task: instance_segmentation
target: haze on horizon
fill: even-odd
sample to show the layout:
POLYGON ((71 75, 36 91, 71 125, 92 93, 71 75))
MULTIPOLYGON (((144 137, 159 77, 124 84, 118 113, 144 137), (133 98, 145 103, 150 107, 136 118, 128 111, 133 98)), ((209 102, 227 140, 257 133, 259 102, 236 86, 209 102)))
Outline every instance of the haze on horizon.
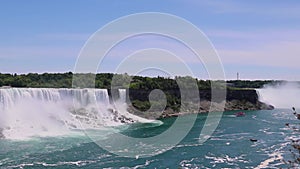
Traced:
MULTIPOLYGON (((110 1, 89 1, 79 0, 71 3, 67 1, 40 1, 36 0, 22 1, 12 0, 2 2, 0 6, 0 17, 1 21, 0 34, 0 69, 1 73, 58 72, 67 72, 73 70, 78 55, 82 47, 91 35, 106 24, 120 17, 131 14, 143 12, 156 12, 169 13, 183 18, 195 25, 206 34, 216 48, 224 67, 226 79, 236 79, 236 72, 240 73, 240 79, 275 79, 296 81, 300 79, 299 55, 300 51, 300 1, 273 1, 269 0, 263 1, 211 1, 205 0, 201 1, 193 0, 140 1, 135 0, 131 1, 114 0, 110 1)), ((139 48, 157 45, 172 49, 177 48, 178 43, 154 36, 133 38, 125 44, 118 47, 108 55, 102 72, 114 72, 116 65, 122 61, 123 54, 132 52, 139 48)), ((202 64, 196 64, 186 56, 189 67, 200 70, 195 73, 198 78, 208 79, 202 64)), ((145 62, 150 58, 143 57, 145 62)), ((182 50, 182 55, 187 54, 182 50)), ((165 63, 171 63, 167 59, 165 63)))

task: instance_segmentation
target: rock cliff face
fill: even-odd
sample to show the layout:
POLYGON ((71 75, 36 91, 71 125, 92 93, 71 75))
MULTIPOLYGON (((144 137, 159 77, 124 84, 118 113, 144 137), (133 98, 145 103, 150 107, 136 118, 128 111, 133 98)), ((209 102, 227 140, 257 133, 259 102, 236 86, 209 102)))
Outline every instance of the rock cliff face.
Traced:
MULTIPOLYGON (((243 89, 241 90, 226 90, 226 99, 227 101, 236 100, 246 100, 252 103, 256 103, 258 100, 258 96, 255 89, 243 89)), ((151 91, 152 90, 134 89, 130 89, 129 92, 129 98, 134 100, 138 99, 137 100, 145 101, 148 100, 148 97, 151 91)), ((211 100, 211 90, 199 90, 200 99, 203 100, 211 100)), ((169 94, 177 98, 180 98, 181 94, 180 95, 180 90, 166 90, 168 91, 163 91, 167 94, 169 94)), ((219 89, 215 90, 214 90, 217 96, 218 96, 218 92, 219 93, 225 92, 222 90, 217 90, 219 89)), ((222 101, 221 97, 219 98, 217 98, 217 102, 222 101)), ((187 91, 187 93, 191 92, 195 92, 193 91, 187 91)))
MULTIPOLYGON (((225 94, 223 90, 214 90, 215 93, 213 103, 212 100, 211 90, 199 90, 200 99, 200 103, 198 98, 193 101, 191 101, 191 104, 200 104, 200 108, 200 110, 195 112, 187 110, 180 110, 180 113, 199 113, 212 111, 245 110, 269 110, 274 109, 274 107, 266 104, 259 101, 258 96, 256 90, 248 89, 242 90, 226 90, 226 98, 222 97, 222 93, 225 94), (225 108, 224 106, 225 103, 225 108)), ((142 89, 134 90, 130 89, 127 95, 127 100, 131 100, 148 101, 149 99, 150 90, 140 90, 142 89)), ((169 90, 164 92, 165 94, 177 99, 180 101, 181 95, 179 90, 169 90)), ((161 116, 166 116, 174 114, 178 114, 178 112, 167 107, 167 108, 161 116)), ((188 96, 189 91, 186 92, 188 96)))

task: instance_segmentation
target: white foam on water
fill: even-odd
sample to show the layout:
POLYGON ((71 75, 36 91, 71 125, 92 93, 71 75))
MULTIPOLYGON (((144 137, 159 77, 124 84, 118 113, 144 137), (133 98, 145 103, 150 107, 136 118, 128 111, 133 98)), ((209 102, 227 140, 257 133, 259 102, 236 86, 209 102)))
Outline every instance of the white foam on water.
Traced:
MULTIPOLYGON (((277 152, 275 152, 269 155, 269 157, 271 157, 263 161, 257 166, 253 169, 269 168, 270 168, 270 164, 275 162, 278 161, 283 161, 283 157, 281 153, 277 152)), ((285 163, 282 162, 280 162, 275 165, 277 166, 285 163)))

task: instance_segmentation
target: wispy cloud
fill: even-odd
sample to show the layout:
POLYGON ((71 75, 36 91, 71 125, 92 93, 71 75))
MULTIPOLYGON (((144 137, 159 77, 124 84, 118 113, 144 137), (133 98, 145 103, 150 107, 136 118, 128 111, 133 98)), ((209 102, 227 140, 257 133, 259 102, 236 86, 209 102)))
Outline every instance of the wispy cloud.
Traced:
POLYGON ((281 67, 292 68, 290 67, 298 68, 299 66, 300 50, 299 45, 300 47, 300 42, 273 42, 257 48, 255 49, 245 49, 241 50, 227 49, 223 49, 219 50, 219 53, 224 63, 230 64, 251 65, 272 66, 277 67, 281 67))
POLYGON ((85 33, 46 33, 44 34, 40 34, 36 35, 36 38, 44 40, 54 40, 58 41, 56 40, 63 41, 86 41, 89 37, 90 35, 91 37, 91 34, 85 33))
POLYGON ((232 40, 238 39, 245 40, 245 39, 252 40, 267 40, 272 41, 270 40, 279 41, 283 41, 281 40, 287 41, 287 40, 291 41, 298 40, 300 36, 300 31, 297 29, 270 29, 250 30, 241 31, 234 30, 220 29, 216 29, 214 30, 210 30, 205 33, 211 38, 224 38, 232 40))
POLYGON ((68 58, 74 58, 78 55, 79 51, 78 49, 72 47, 68 47, 62 46, 64 47, 50 46, 16 46, 12 47, 4 47, 0 48, 0 59, 8 59, 18 61, 18 59, 23 58, 31 59, 40 58, 63 58, 61 57, 68 58))
POLYGON ((52 47, 54 46, 49 47, 43 46, 45 47, 31 46, 24 46, 20 47, 16 46, 14 47, 0 48, 0 72, 14 72, 18 73, 37 72, 63 72, 72 70, 75 64, 77 55, 79 51, 75 48, 67 47, 52 47))
POLYGON ((288 1, 290 2, 282 1, 275 1, 277 2, 269 1, 261 1, 257 0, 249 1, 240 1, 226 0, 222 1, 200 0, 202 1, 194 0, 186 0, 190 3, 186 3, 192 6, 193 7, 197 6, 198 7, 202 7, 204 6, 210 11, 217 14, 233 14, 240 15, 240 18, 241 17, 245 16, 245 20, 249 15, 256 16, 266 16, 274 18, 300 18, 300 3, 297 1, 288 1))
POLYGON ((264 64, 276 66, 296 66, 296 63, 288 63, 298 58, 299 58, 300 52, 299 48, 300 44, 300 30, 270 30, 248 31, 217 30, 207 33, 214 43, 215 40, 215 45, 221 56, 224 62, 233 63, 238 63, 242 64, 247 63, 260 64, 264 64))

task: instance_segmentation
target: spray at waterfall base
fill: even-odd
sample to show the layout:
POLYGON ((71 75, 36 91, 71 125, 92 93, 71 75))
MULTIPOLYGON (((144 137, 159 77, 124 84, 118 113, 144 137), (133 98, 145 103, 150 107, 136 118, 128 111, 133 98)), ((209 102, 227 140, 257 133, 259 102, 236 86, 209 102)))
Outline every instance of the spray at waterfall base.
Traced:
POLYGON ((142 122, 151 122, 151 121, 131 114, 127 112, 127 105, 124 100, 125 90, 119 89, 119 95, 123 96, 113 104, 110 104, 108 92, 106 89, 64 89, 38 88, 12 88, 8 89, 0 89, 0 113, 1 117, 0 124, 1 132, 0 136, 9 139, 24 139, 37 136, 55 136, 73 134, 79 134, 78 131, 87 130, 106 130, 108 127, 119 126, 125 123, 142 122))

